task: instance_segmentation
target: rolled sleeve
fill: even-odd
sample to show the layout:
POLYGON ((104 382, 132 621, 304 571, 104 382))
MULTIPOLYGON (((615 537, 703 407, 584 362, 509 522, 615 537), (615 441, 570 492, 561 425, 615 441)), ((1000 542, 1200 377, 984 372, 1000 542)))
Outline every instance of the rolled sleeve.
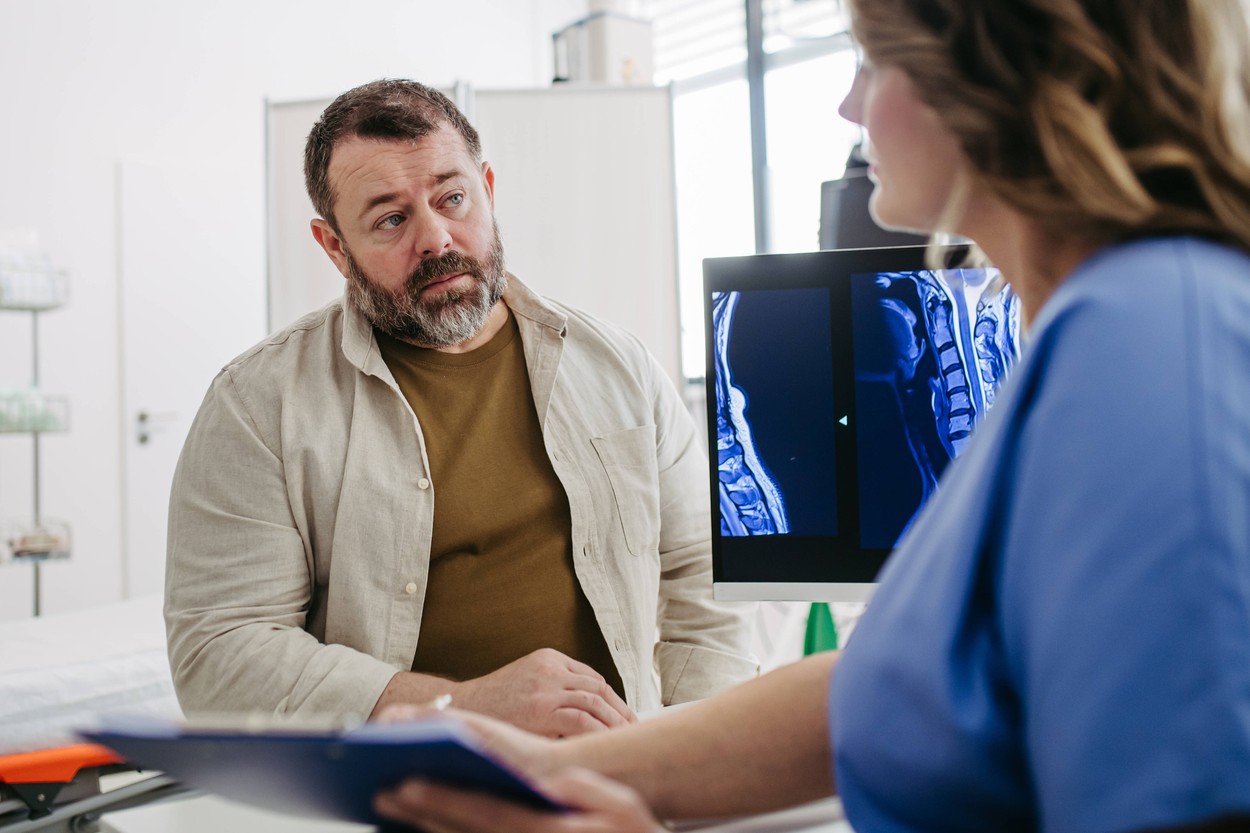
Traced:
POLYGON ((758 675, 759 663, 750 653, 752 603, 720 602, 713 599, 709 474, 707 457, 697 439, 694 421, 658 364, 653 364, 655 392, 656 451, 659 467, 661 535, 660 546, 661 571, 660 578, 659 637, 654 659, 661 679, 661 696, 665 706, 709 696, 758 675))
POLYGON ((752 658, 698 645, 683 643, 662 642, 656 645, 655 660, 661 674, 662 686, 661 696, 663 705, 672 705, 701 699, 734 686, 757 675, 759 670, 759 664, 752 658))

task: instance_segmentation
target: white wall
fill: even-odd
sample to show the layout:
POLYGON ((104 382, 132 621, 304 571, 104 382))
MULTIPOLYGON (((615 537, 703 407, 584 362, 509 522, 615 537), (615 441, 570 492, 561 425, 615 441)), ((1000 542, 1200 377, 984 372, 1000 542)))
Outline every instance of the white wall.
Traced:
MULTIPOLYGON (((586 0, 336 0, 214 0, 199 5, 156 0, 59 0, 0 0, 0 228, 33 228, 53 260, 71 272, 71 303, 41 319, 42 388, 72 398, 72 431, 43 440, 43 513, 70 521, 75 535, 73 559, 44 567, 44 612, 72 609, 121 598, 123 569, 120 484, 123 439, 130 429, 118 415, 122 365, 119 356, 116 169, 127 158, 206 158, 248 173, 253 186, 230 205, 208 205, 180 222, 212 224, 214 213, 244 210, 264 217, 264 101, 324 97, 377 77, 401 75, 444 86, 461 79, 481 88, 546 86, 551 72, 550 33, 585 13, 586 0)), ((0 522, 30 513, 30 442, 22 437, 0 436, 0 522)), ((258 338, 263 330, 265 262, 263 220, 247 238, 220 241, 244 251, 255 270, 242 277, 239 316, 255 319, 258 338)), ((29 326, 24 316, 0 312, 0 386, 25 384, 29 371, 29 326)), ((24 566, 0 566, 0 620, 30 614, 30 574, 24 566)), ((157 306, 179 304, 178 263, 170 263, 168 296, 153 301, 157 306)), ((222 354, 222 362, 249 345, 238 343, 222 354)))

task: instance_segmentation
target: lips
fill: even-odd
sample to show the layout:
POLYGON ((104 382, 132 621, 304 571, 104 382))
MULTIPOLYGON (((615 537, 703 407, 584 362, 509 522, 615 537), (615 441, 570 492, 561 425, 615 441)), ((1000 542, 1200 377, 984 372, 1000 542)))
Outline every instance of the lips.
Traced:
POLYGON ((450 252, 440 257, 421 261, 412 272, 407 282, 407 291, 415 297, 429 288, 437 292, 443 289, 450 291, 462 277, 479 282, 484 274, 478 261, 474 258, 454 252, 450 252))
POLYGON ((460 278, 468 275, 468 272, 451 272, 439 276, 429 281, 421 287, 421 291, 423 292, 429 289, 437 289, 449 285, 460 278))

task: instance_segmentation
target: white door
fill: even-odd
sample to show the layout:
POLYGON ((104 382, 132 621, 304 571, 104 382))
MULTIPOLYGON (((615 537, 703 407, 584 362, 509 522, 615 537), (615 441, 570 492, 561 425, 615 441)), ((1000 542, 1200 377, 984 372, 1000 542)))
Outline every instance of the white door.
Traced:
POLYGON ((344 279, 313 237, 309 223, 316 213, 307 194, 303 172, 304 145, 310 130, 330 99, 298 102, 269 104, 266 137, 267 149, 268 253, 269 279, 268 292, 268 325, 271 330, 281 329, 305 314, 341 296, 345 283, 344 279))
POLYGON ((265 335, 264 215, 257 182, 264 171, 224 167, 202 159, 128 158, 118 166, 119 270, 122 357, 123 481, 123 581, 128 597, 160 592, 163 586, 169 488, 177 458, 191 422, 212 378, 224 364, 265 335))

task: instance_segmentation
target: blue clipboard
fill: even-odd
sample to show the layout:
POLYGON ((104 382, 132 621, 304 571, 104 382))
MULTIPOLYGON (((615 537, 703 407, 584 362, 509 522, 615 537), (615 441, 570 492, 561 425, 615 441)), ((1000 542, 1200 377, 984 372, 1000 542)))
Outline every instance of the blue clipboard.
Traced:
POLYGON ((260 726, 200 726, 147 718, 112 718, 78 734, 113 750, 135 766, 160 771, 187 786, 247 804, 286 814, 376 824, 384 823, 371 809, 376 793, 412 776, 491 794, 537 808, 556 810, 562 809, 533 788, 521 776, 485 753, 471 733, 454 719, 439 717, 409 723, 364 725, 350 729, 301 728, 267 723, 260 726))

